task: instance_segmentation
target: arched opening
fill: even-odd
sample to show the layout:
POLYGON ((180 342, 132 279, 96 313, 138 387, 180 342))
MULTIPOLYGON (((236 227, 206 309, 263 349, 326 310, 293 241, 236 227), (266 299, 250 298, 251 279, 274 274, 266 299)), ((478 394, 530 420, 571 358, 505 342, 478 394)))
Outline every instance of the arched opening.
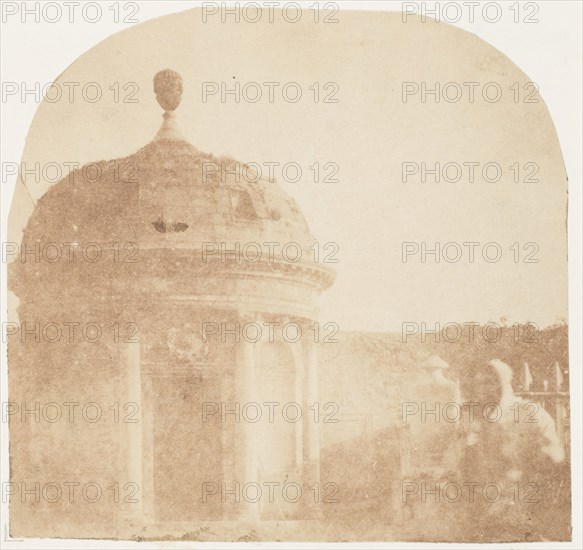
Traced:
POLYGON ((285 484, 301 483, 299 466, 296 459, 301 441, 297 433, 301 435, 302 415, 301 396, 296 395, 296 379, 298 371, 294 356, 288 344, 282 341, 264 343, 258 346, 256 361, 256 394, 259 402, 262 406, 263 416, 257 424, 257 454, 259 474, 259 482, 263 491, 261 502, 261 519, 289 519, 297 505, 292 504, 297 494, 293 487, 289 487, 289 498, 284 498, 283 488, 285 484), (273 498, 268 494, 267 483, 280 483, 274 486, 273 498))

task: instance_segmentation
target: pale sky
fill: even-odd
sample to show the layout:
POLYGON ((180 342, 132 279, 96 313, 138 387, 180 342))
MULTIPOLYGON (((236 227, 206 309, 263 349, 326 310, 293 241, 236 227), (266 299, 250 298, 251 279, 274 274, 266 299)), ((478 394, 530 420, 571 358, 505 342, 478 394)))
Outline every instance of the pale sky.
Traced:
MULTIPOLYGON (((129 155, 153 139, 161 123, 161 111, 152 92, 152 76, 162 68, 173 68, 184 77, 184 96, 177 114, 184 134, 199 149, 249 162, 299 163, 305 175, 300 183, 280 182, 300 206, 318 242, 337 242, 339 247, 336 283, 321 298, 321 320, 337 322, 342 330, 400 331, 401 322, 489 321, 505 316, 511 321, 533 321, 543 326, 567 315, 566 176, 558 142, 549 113, 537 94, 538 103, 524 103, 530 79, 502 54, 475 36, 446 24, 402 22, 399 13, 343 13, 339 23, 326 25, 311 22, 239 24, 211 18, 203 25, 199 11, 193 10, 149 21, 116 34, 86 53, 60 76, 57 82, 98 82, 105 95, 98 103, 59 101, 40 105, 27 141, 23 162, 85 163, 129 155), (202 102, 202 82, 224 83, 278 82, 274 102, 221 102, 216 95, 202 102), (418 175, 402 181, 402 162, 480 163, 473 184, 463 177, 458 183, 421 181, 418 175), (459 263, 420 263, 419 254, 402 263, 402 243, 461 243, 478 242, 476 261, 470 265, 466 247, 459 263), (402 82, 436 84, 477 82, 475 103, 467 101, 468 86, 459 102, 420 100, 419 93, 402 102, 402 82), (313 182, 313 162, 338 164, 337 183, 313 182), (123 98, 125 83, 138 83, 137 103, 114 102, 111 86, 119 82, 123 98), (482 244, 498 242, 503 252, 499 262, 489 263, 481 259, 482 244), (298 103, 285 102, 280 91, 287 82, 297 82, 304 94, 298 103), (480 174, 484 163, 499 163, 503 174, 497 183, 484 182, 480 174), (502 89, 502 100, 490 103, 482 99, 483 83, 496 82, 502 89), (334 89, 339 103, 314 102, 313 83, 320 83, 321 98, 334 89), (536 170, 537 183, 513 182, 515 162, 520 164, 520 181, 536 170), (526 243, 536 243, 538 264, 522 262, 534 247, 523 248, 526 243), (513 242, 522 246, 518 264, 514 262, 513 242), (514 82, 521 88, 517 103, 514 82)), ((11 212, 9 240, 19 241, 33 204, 19 185, 11 212)), ((27 186, 35 201, 51 186, 46 183, 27 180, 27 186)))

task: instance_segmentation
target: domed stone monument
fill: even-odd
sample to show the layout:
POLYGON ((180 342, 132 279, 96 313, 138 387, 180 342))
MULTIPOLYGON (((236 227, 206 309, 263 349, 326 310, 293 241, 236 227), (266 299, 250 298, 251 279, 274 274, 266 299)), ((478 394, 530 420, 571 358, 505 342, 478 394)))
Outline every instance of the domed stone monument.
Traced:
MULTIPOLYGON (((74 328, 72 336, 56 343, 20 341, 11 349, 13 377, 29 381, 29 393, 38 401, 51 401, 51 392, 73 387, 93 402, 117 404, 119 414, 112 422, 96 423, 92 429, 62 434, 62 455, 53 455, 55 433, 36 434, 36 450, 22 449, 20 456, 36 454, 48 475, 72 477, 77 461, 93 461, 97 455, 104 486, 113 480, 135 484, 139 497, 123 513, 133 528, 213 519, 296 519, 298 508, 273 507, 266 499, 241 498, 222 502, 222 493, 289 481, 312 484, 319 481, 318 423, 309 420, 309 407, 318 400, 316 355, 312 328, 318 317, 317 296, 333 283, 333 272, 313 260, 311 233, 297 205, 277 184, 257 177, 247 165, 201 152, 182 137, 174 112, 179 107, 183 86, 179 74, 165 69, 154 76, 155 95, 165 112, 163 125, 152 142, 128 157, 85 165, 52 187, 38 202, 25 230, 22 245, 28 260, 11 264, 11 289, 19 297, 19 321, 32 328, 39 319, 74 328), (293 403, 303 414, 298 420, 270 423, 264 403, 272 403, 276 415, 286 403, 293 403), (56 261, 34 262, 35 247, 58 243, 69 255, 56 261), (94 449, 98 437, 110 454, 94 449), (93 456, 79 450, 92 445, 93 456), (255 420, 258 406, 263 420, 255 420)), ((15 462, 24 477, 36 460, 15 462)), ((317 509, 301 508, 305 517, 317 516, 317 509)), ((101 512, 106 518, 118 513, 104 506, 101 512)))

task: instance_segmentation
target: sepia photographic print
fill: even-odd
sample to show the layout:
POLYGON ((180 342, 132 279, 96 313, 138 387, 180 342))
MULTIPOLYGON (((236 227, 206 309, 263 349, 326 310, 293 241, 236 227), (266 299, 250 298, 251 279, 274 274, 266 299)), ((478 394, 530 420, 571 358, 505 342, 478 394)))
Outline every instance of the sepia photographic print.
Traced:
POLYGON ((1 548, 205 548, 271 548, 283 543, 304 548, 409 547, 409 543, 474 544, 575 548, 580 541, 581 415, 581 4, 573 2, 372 2, 134 2, 2 2, 2 479, 1 548), (516 57, 504 49, 512 34, 516 57), (39 60, 46 39, 47 68, 39 60), (26 80, 15 66, 29 64, 26 80))

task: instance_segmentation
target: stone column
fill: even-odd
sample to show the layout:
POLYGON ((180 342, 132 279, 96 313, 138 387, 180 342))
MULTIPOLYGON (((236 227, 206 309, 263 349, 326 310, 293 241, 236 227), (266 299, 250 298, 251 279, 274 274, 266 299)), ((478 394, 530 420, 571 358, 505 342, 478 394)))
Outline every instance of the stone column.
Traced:
MULTIPOLYGON (((319 430, 319 422, 315 422, 314 411, 309 409, 319 402, 318 389, 318 374, 317 351, 314 341, 307 336, 302 342, 304 358, 303 395, 303 406, 305 413, 303 428, 303 459, 304 463, 303 472, 303 481, 311 486, 315 483, 320 483, 320 453, 319 430)), ((310 514, 314 517, 320 516, 320 507, 318 502, 310 501, 310 514)), ((320 486, 320 497, 322 494, 322 487, 320 486)))
POLYGON ((140 421, 141 419, 142 446, 142 481, 140 494, 143 502, 142 507, 142 511, 144 522, 148 525, 155 523, 156 519, 155 515, 154 472, 154 407, 153 382, 151 372, 144 375, 140 421))
MULTIPOLYGON (((303 471, 304 463, 304 451, 305 447, 304 440, 305 426, 314 420, 311 418, 312 412, 308 408, 304 395, 305 376, 304 359, 302 351, 304 345, 300 339, 300 342, 290 344, 293 351, 294 363, 294 391, 295 401, 301 408, 302 417, 300 421, 295 424, 295 461, 296 471, 303 471)), ((306 338, 307 336, 304 330, 302 337, 306 338)))
MULTIPOLYGON (((247 422, 242 416, 240 422, 233 433, 238 440, 234 446, 238 454, 237 460, 242 466, 238 469, 240 478, 233 481, 240 483, 241 497, 239 517, 249 520, 258 520, 260 516, 260 500, 256 503, 246 502, 243 496, 244 486, 248 483, 259 484, 259 473, 257 451, 257 429, 255 423, 247 422)), ((242 410, 246 403, 257 402, 255 367, 255 344, 241 339, 237 345, 237 359, 236 364, 237 372, 235 378, 237 382, 238 394, 238 401, 242 410)), ((241 326, 249 320, 243 316, 240 321, 241 326)), ((255 496, 254 491, 250 491, 250 498, 255 496)))
POLYGON ((300 407, 301 413, 301 420, 294 424, 295 445, 294 446, 294 466, 298 475, 300 475, 304 468, 304 435, 305 431, 304 426, 309 419, 311 412, 306 408, 306 404, 304 398, 304 380, 305 372, 304 365, 303 340, 309 337, 309 333, 299 319, 283 317, 280 323, 283 326, 291 322, 298 324, 302 330, 299 342, 288 342, 287 345, 291 352, 293 359, 293 369, 294 385, 293 390, 294 402, 300 407))
POLYGON ((125 374, 125 391, 120 395, 119 404, 120 451, 125 458, 126 466, 123 477, 119 479, 120 493, 125 496, 131 493, 132 499, 138 502, 129 502, 124 505, 124 519, 134 527, 144 525, 143 511, 144 507, 143 465, 143 450, 142 441, 144 429, 144 406, 142 396, 142 389, 140 355, 140 346, 137 336, 135 341, 125 342, 124 324, 128 321, 124 319, 120 324, 120 341, 114 344, 117 348, 117 355, 120 371, 125 374))

